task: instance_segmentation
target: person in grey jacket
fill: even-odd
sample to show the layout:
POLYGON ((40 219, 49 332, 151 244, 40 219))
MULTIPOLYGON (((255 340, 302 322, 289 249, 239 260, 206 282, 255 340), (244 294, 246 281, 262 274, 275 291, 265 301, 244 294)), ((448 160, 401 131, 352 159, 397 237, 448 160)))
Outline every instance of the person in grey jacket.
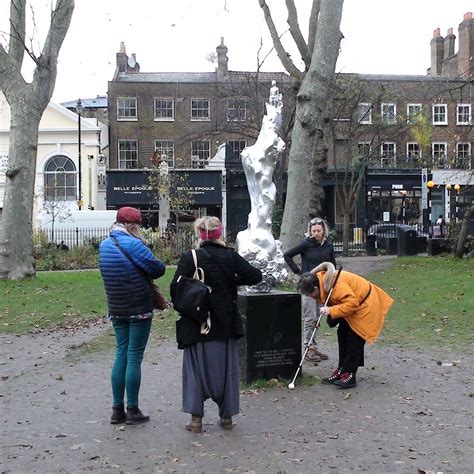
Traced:
MULTIPOLYGON (((284 259, 294 274, 308 273, 323 262, 330 262, 336 266, 333 244, 327 240, 329 232, 329 227, 325 220, 318 218, 314 218, 308 224, 306 238, 293 248, 284 253, 284 259), (301 257, 301 268, 294 262, 293 258, 299 254, 301 257)), ((304 344, 306 348, 310 342, 311 335, 313 331, 318 318, 319 308, 315 300, 303 294, 302 301, 304 324, 304 344)), ((322 360, 327 360, 328 356, 318 350, 316 341, 313 339, 306 356, 305 360, 316 363, 322 360)))
POLYGON ((116 355, 111 377, 113 398, 111 424, 136 424, 149 421, 149 417, 141 412, 138 405, 138 398, 141 379, 141 365, 145 348, 149 337, 153 315, 154 304, 151 280, 162 276, 165 272, 165 264, 157 259, 143 241, 140 233, 141 215, 138 209, 131 207, 122 207, 117 214, 116 223, 112 226, 109 237, 101 242, 99 250, 99 264, 107 298, 109 318, 112 322, 116 338, 116 355), (125 413, 124 400, 125 391, 127 395, 127 410, 125 413))

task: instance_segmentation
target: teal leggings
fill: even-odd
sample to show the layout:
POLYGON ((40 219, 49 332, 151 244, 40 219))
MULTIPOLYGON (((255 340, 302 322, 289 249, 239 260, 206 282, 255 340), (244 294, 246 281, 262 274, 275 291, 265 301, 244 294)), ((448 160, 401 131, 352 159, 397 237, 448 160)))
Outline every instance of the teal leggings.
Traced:
POLYGON ((138 407, 138 397, 141 379, 141 364, 144 352, 150 334, 152 319, 131 319, 129 320, 113 320, 113 326, 115 331, 116 341, 116 356, 112 371, 111 378, 113 397, 113 406, 117 407, 124 404, 124 394, 126 389, 127 397, 127 407, 138 407))

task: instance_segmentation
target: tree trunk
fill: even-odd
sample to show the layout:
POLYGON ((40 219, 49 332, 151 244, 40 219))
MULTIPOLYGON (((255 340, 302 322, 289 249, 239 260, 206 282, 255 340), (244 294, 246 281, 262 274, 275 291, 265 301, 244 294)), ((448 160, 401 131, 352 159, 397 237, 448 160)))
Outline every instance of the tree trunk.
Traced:
POLYGON ((292 133, 292 143, 289 157, 287 194, 280 237, 283 249, 291 248, 299 241, 309 218, 309 202, 312 185, 322 189, 322 182, 324 165, 318 163, 314 163, 316 150, 319 131, 321 128, 321 116, 325 107, 338 56, 341 34, 339 29, 342 12, 343 0, 322 0, 321 7, 311 63, 309 69, 302 80, 297 96, 295 122, 292 133))
POLYGON ((11 117, 10 127, 8 168, 6 174, 6 182, 3 213, 0 222, 0 279, 21 279, 35 274, 32 250, 32 215, 33 209, 39 123, 53 93, 57 72, 58 55, 69 26, 74 8, 74 0, 56 0, 55 8, 51 13, 51 23, 40 55, 28 49, 28 53, 36 64, 32 83, 27 83, 21 75, 21 71, 27 45, 37 41, 26 41, 25 20, 26 0, 11 0, 9 44, 7 50, 0 39, 0 88, 9 104, 11 117))
POLYGON ((38 131, 41 115, 36 115, 27 107, 16 105, 11 108, 11 120, 9 154, 9 160, 10 166, 6 173, 5 197, 2 218, 0 222, 0 278, 17 279, 35 275, 34 263, 32 253, 32 218, 34 194, 35 166, 37 151, 38 131))
POLYGON ((350 211, 345 211, 343 217, 343 255, 347 255, 349 252, 350 229, 350 211))
POLYGON ((461 258, 463 257, 465 250, 465 244, 468 232, 470 221, 474 216, 474 206, 471 206, 464 214, 463 220, 461 226, 454 253, 456 257, 461 258))

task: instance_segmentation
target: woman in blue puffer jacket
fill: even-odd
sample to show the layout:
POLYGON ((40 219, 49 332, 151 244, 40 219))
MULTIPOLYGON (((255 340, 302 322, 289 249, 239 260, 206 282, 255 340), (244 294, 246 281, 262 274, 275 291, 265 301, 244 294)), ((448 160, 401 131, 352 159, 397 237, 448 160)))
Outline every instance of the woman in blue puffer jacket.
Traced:
POLYGON ((141 412, 138 405, 138 397, 141 379, 141 363, 150 332, 154 305, 151 280, 162 276, 165 272, 165 264, 157 259, 143 241, 140 233, 141 215, 138 209, 130 207, 122 207, 117 214, 116 222, 112 227, 109 237, 101 242, 99 250, 99 263, 108 303, 108 313, 114 328, 116 339, 116 355, 111 377, 113 398, 111 424, 136 424, 149 421, 149 417, 141 412), (124 402, 125 390, 127 395, 127 410, 125 413, 124 402))

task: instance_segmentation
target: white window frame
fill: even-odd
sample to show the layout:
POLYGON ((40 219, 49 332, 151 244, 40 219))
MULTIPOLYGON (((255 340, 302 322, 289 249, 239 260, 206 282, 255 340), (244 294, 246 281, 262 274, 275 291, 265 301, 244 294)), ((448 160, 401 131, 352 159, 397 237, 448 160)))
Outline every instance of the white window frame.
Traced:
POLYGON ((235 139, 233 140, 229 140, 228 139, 227 144, 232 147, 233 154, 234 152, 234 155, 236 151, 232 145, 231 145, 232 143, 243 142, 244 146, 242 149, 243 150, 240 150, 239 157, 238 159, 240 160, 240 155, 241 151, 243 151, 244 148, 247 147, 247 141, 243 139, 235 139))
POLYGON ((396 123, 396 119, 397 107, 395 103, 382 103, 381 106, 381 117, 383 122, 390 125, 396 123), (389 112, 392 107, 393 109, 393 113, 389 112))
POLYGON ((471 150, 472 150, 470 142, 457 142, 456 145, 456 168, 463 169, 470 169, 471 167, 472 157, 471 150), (459 157, 459 146, 462 145, 464 146, 467 145, 467 150, 468 156, 462 158, 463 160, 467 158, 468 165, 469 166, 465 167, 458 166, 460 158, 459 157))
POLYGON ((136 97, 117 97, 117 121, 138 121, 138 101, 136 97), (130 104, 131 105, 120 105, 120 101, 133 101, 135 102, 134 106, 130 104), (130 115, 121 115, 121 111, 130 110, 130 115), (131 114, 134 109, 134 115, 131 114))
POLYGON ((432 160, 432 167, 436 169, 448 169, 448 146, 447 142, 432 142, 432 148, 431 152, 432 160), (436 158, 435 153, 435 147, 440 147, 438 146, 443 146, 444 148, 444 159, 440 160, 441 155, 438 155, 438 158, 436 158))
POLYGON ((43 172, 44 192, 43 200, 47 202, 75 202, 78 198, 78 173, 77 168, 73 160, 65 155, 58 154, 49 158, 45 164, 43 172), (53 170, 47 169, 50 164, 53 164, 57 167, 53 170), (56 162, 58 160, 64 160, 63 166, 59 166, 56 162), (62 184, 58 184, 58 177, 62 177, 62 184), (65 170, 64 164, 69 164, 69 170, 65 170), (51 179, 52 178, 53 183, 50 183, 51 179))
POLYGON ((421 147, 419 143, 414 141, 412 141, 406 143, 406 156, 407 162, 413 161, 415 160, 411 157, 415 154, 412 155, 410 151, 410 146, 415 146, 418 148, 417 155, 417 161, 420 162, 422 158, 422 151, 421 147))
POLYGON ((211 157, 211 145, 210 140, 196 140, 191 142, 191 167, 195 169, 204 168, 208 165, 211 157), (207 144, 207 150, 204 149, 200 150, 193 147, 197 144, 207 144), (208 156, 204 156, 205 153, 208 156))
POLYGON ((175 119, 175 103, 174 98, 162 97, 155 97, 154 100, 154 121, 174 121, 175 119), (168 111, 166 112, 171 111, 171 116, 169 117, 157 117, 157 110, 168 111), (171 102, 171 107, 166 107, 164 108, 162 107, 158 109, 157 106, 157 101, 167 102, 171 102))
POLYGON ((432 107, 432 124, 435 125, 448 125, 448 109, 447 104, 433 104, 432 107), (436 117, 441 114, 441 111, 435 109, 442 108, 444 109, 444 120, 440 120, 436 117))
POLYGON ((420 103, 409 103, 406 110, 407 116, 407 124, 411 124, 415 123, 414 118, 419 115, 421 115, 423 109, 423 105, 420 103), (415 109, 415 107, 418 111, 414 112, 410 109, 415 109))
POLYGON ((9 158, 8 152, 0 152, 0 174, 5 174, 8 168, 8 156, 9 158))
POLYGON ((472 123, 472 109, 471 104, 457 104, 456 111, 456 124, 459 125, 471 125, 472 123), (462 107, 466 107, 468 111, 468 120, 460 120, 460 108, 462 107))
POLYGON ((138 140, 134 139, 119 139, 117 143, 117 161, 118 169, 138 169, 139 148, 138 140), (122 150, 126 153, 131 153, 136 152, 136 158, 132 160, 126 158, 121 160, 121 151, 120 146, 122 142, 133 142, 137 145, 135 150, 122 150), (128 162, 136 164, 132 167, 127 167, 126 165, 128 162), (126 166, 122 166, 123 163, 126 166))
POLYGON ((246 121, 247 117, 246 113, 247 111, 247 103, 246 99, 237 98, 227 99, 227 122, 242 122, 246 121), (239 107, 238 104, 243 104, 243 107, 239 107))
POLYGON ((204 98, 191 98, 191 121, 210 121, 210 99, 204 98), (202 102, 207 102, 207 108, 202 107, 198 107, 196 106, 199 105, 194 103, 199 101, 202 102), (193 116, 194 112, 199 112, 203 114, 202 116, 193 116))
POLYGON ((169 168, 175 168, 175 157, 174 140, 170 139, 156 139, 154 142, 154 148, 161 162, 164 155, 168 164, 169 168))
POLYGON ((387 142, 389 141, 382 143, 380 146, 380 163, 382 168, 388 167, 389 168, 394 167, 396 162, 396 143, 394 142, 387 142), (389 146, 393 144, 393 154, 392 156, 388 156, 385 154, 384 147, 389 146))
POLYGON ((365 125, 373 124, 372 123, 372 104, 370 103, 358 103, 357 110, 357 120, 358 124, 365 125), (359 109, 363 106, 364 106, 368 109, 364 112, 363 116, 360 110, 359 109))

